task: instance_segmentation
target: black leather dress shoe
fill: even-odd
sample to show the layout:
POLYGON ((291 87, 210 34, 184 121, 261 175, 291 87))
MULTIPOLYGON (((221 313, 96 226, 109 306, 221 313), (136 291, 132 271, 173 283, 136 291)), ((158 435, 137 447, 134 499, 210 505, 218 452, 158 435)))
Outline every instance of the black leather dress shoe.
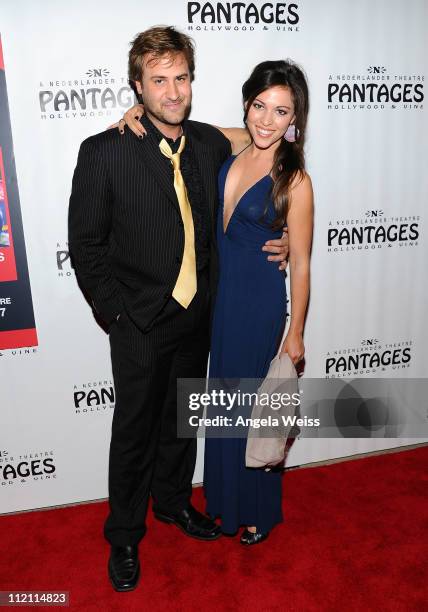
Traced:
POLYGON ((201 540, 210 541, 218 539, 222 535, 220 527, 212 520, 198 511, 190 505, 187 508, 177 513, 170 514, 165 512, 155 511, 154 514, 155 518, 163 522, 176 525, 180 529, 188 536, 201 540))
POLYGON ((246 529, 245 529, 242 534, 240 539, 240 543, 248 546, 260 543, 268 538, 269 532, 263 533, 257 532, 253 533, 246 529))
POLYGON ((138 546, 111 546, 111 553, 108 565, 109 575, 112 584, 115 590, 120 592, 131 591, 135 589, 138 583, 140 572, 140 565, 138 555, 138 546))

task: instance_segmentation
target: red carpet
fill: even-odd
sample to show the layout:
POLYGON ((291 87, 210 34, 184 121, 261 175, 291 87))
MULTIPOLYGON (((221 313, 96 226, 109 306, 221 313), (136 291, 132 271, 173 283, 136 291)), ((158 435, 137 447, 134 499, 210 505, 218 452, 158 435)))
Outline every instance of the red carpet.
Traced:
MULTIPOLYGON (((143 579, 135 592, 115 594, 108 581, 106 568, 109 549, 102 536, 102 526, 107 510, 106 503, 94 504, 1 517, 0 590, 69 590, 71 609, 89 611, 179 610, 220 611, 229 610, 323 612, 382 611, 420 611, 427 608, 426 542, 427 536, 428 446, 417 449, 314 468, 288 471, 284 477, 284 505, 285 523, 274 530, 267 541, 250 549, 242 547, 236 538, 224 538, 210 544, 192 540, 173 527, 159 523, 149 516, 149 532, 140 546, 143 579)), ((193 502, 198 508, 203 509, 202 489, 195 489, 193 502)))

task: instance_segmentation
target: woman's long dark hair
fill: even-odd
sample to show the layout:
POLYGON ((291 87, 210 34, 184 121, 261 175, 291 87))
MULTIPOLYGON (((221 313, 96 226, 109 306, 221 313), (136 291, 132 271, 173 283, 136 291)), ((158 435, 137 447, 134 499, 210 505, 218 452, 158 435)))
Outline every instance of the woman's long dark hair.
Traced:
POLYGON ((306 78, 301 68, 289 60, 280 60, 276 61, 265 61, 256 66, 242 88, 243 99, 246 106, 244 121, 246 121, 249 110, 254 101, 261 93, 274 86, 281 86, 290 88, 294 104, 295 114, 296 142, 288 142, 283 138, 275 153, 272 174, 274 181, 272 196, 276 213, 276 217, 273 224, 273 229, 279 229, 283 227, 287 215, 290 199, 291 185, 296 176, 302 181, 305 170, 304 146, 306 125, 309 108, 309 96, 306 78))

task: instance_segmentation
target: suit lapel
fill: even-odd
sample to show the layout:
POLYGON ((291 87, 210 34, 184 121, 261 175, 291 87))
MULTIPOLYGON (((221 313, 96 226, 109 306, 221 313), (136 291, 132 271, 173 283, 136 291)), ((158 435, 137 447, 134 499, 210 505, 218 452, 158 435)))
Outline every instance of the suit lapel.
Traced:
POLYGON ((216 183, 217 179, 216 172, 213 161, 213 156, 211 147, 202 141, 199 133, 190 122, 187 122, 186 130, 192 139, 192 146, 195 160, 198 166, 202 181, 203 188, 212 221, 214 220, 216 209, 216 183))
POLYGON ((159 186, 174 206, 181 217, 181 215, 176 193, 174 187, 172 175, 167 165, 162 158, 162 154, 159 149, 159 146, 155 139, 149 134, 141 140, 137 139, 133 134, 130 134, 130 139, 140 158, 144 164, 157 181, 159 186))

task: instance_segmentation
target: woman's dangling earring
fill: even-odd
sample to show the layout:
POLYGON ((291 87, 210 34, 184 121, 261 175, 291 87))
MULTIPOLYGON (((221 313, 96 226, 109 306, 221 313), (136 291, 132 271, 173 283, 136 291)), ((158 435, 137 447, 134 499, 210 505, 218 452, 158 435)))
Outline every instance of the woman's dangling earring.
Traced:
POLYGON ((287 129, 287 130, 284 135, 284 139, 291 143, 296 141, 298 139, 299 135, 299 131, 295 124, 290 124, 287 129))

